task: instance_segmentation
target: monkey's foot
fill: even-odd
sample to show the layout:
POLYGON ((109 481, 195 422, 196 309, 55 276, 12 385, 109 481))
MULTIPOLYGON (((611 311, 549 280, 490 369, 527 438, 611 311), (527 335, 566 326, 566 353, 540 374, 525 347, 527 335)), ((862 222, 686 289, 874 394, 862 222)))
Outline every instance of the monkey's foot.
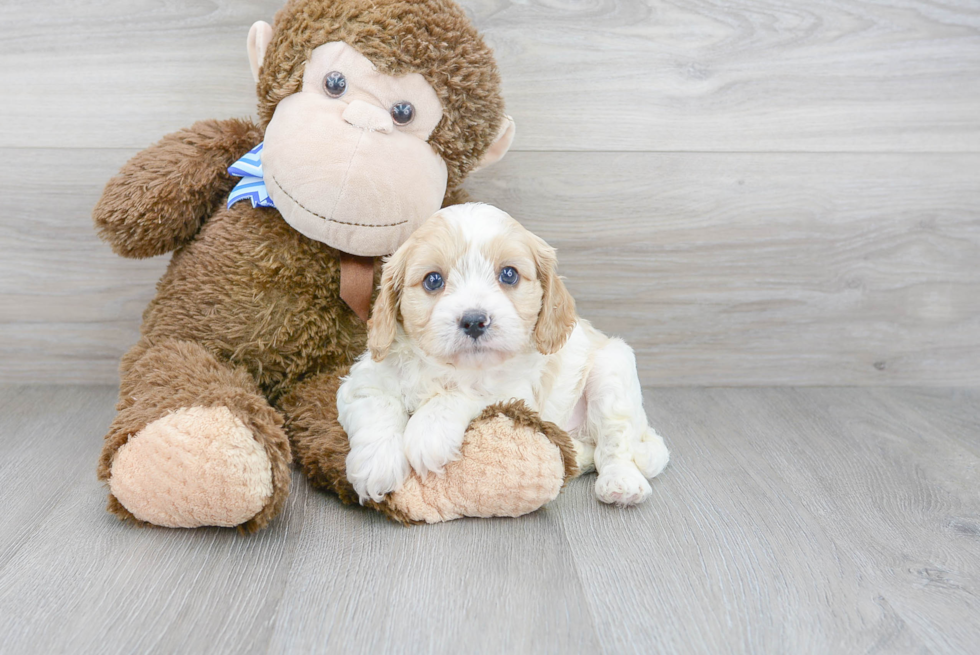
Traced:
POLYGON ((108 483, 112 496, 138 520, 165 527, 238 526, 250 520, 268 504, 273 494, 272 468, 268 455, 249 429, 224 406, 181 408, 148 424, 119 448, 113 459, 108 483))
POLYGON ((422 479, 414 472, 400 490, 389 495, 384 502, 396 517, 414 521, 433 523, 464 517, 515 517, 534 511, 557 497, 567 479, 577 474, 574 448, 568 435, 551 423, 545 423, 521 401, 491 406, 469 426, 463 445, 460 458, 448 464, 443 475, 431 474, 422 479))

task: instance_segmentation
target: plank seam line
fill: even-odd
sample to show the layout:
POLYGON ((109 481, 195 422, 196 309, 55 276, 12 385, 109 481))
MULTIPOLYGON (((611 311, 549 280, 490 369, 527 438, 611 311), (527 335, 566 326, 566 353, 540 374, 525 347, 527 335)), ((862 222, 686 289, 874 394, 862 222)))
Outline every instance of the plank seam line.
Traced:
MULTIPOLYGON (((804 150, 627 150, 600 150, 578 149, 573 150, 543 149, 511 149, 510 153, 531 154, 557 154, 561 155, 578 154, 588 155, 603 154, 651 154, 726 155, 837 155, 912 156, 916 155, 937 156, 980 156, 980 150, 804 150)), ((0 145, 0 151, 53 151, 57 152, 88 151, 102 151, 139 152, 152 145, 155 141, 149 140, 142 146, 34 146, 0 145)))

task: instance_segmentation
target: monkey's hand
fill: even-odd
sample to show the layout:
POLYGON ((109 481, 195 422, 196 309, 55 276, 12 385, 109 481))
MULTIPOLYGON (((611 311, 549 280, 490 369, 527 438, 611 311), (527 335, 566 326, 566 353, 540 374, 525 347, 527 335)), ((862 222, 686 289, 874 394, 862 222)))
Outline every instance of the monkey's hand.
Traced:
POLYGON ((577 475, 576 448, 571 438, 554 424, 546 423, 522 401, 510 401, 489 406, 468 428, 457 459, 448 463, 441 476, 411 474, 402 486, 386 498, 382 511, 398 520, 434 523, 462 517, 519 516, 535 510, 554 499, 569 478, 577 475))
POLYGON ((408 421, 404 431, 404 451, 408 461, 416 473, 423 478, 430 473, 442 474, 446 464, 459 458, 460 451, 468 425, 478 416, 484 408, 482 403, 461 393, 447 392, 432 398, 420 406, 408 421))
POLYGON ((227 168, 263 140, 262 130, 249 120, 229 119, 202 121, 170 135, 134 156, 108 184, 93 211, 93 218, 100 235, 121 256, 136 258, 146 258, 170 252, 192 238, 225 198, 236 182, 227 172, 227 168))

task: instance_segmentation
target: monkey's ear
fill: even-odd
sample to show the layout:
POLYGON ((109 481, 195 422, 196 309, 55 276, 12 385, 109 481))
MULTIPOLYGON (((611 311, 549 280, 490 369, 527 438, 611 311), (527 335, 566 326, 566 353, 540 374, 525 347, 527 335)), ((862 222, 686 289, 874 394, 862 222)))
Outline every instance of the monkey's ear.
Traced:
POLYGON ((516 131, 516 125, 513 119, 509 116, 505 115, 500 129, 494 142, 484 155, 474 171, 479 170, 497 162, 507 153, 513 141, 516 131))
POLYGON ((250 66, 254 81, 258 83, 259 75, 266 51, 273 36, 273 27, 264 21, 258 21, 251 26, 248 36, 247 45, 250 66))

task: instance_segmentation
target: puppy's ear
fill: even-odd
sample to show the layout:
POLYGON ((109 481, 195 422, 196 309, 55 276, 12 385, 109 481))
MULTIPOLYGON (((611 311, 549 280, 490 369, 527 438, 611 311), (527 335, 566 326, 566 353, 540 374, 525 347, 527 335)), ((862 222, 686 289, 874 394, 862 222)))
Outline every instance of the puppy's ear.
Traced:
POLYGON ((379 293, 373 306, 368 326, 368 347, 374 361, 380 362, 385 358, 396 335, 400 295, 404 280, 405 264, 407 258, 404 253, 407 249, 403 247, 384 263, 379 293))
POLYGON ((574 300, 557 274, 557 259, 555 250, 538 237, 534 237, 532 248, 535 254, 535 261, 539 280, 543 289, 542 305, 534 331, 534 336, 537 348, 542 354, 553 354, 561 348, 570 335, 576 322, 575 307, 574 300))

